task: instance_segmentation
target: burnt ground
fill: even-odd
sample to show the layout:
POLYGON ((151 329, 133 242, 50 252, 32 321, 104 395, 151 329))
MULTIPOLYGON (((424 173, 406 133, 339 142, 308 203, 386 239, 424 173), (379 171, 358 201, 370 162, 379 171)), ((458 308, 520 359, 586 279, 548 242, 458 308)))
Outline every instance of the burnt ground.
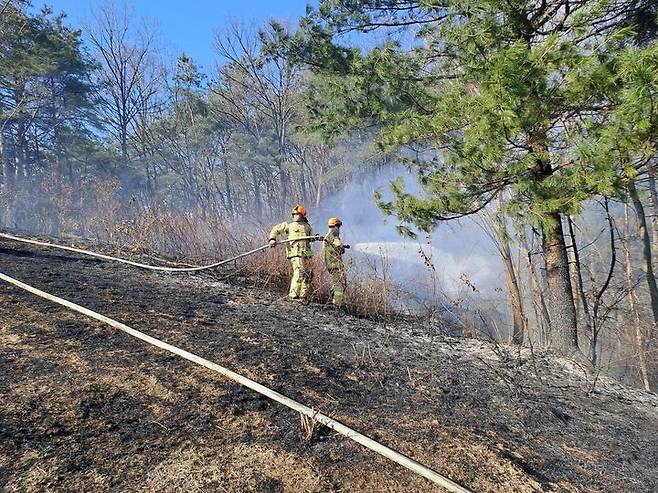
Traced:
MULTIPOLYGON (((576 363, 533 352, 473 340, 428 336, 424 327, 407 322, 392 324, 370 321, 336 313, 320 305, 291 306, 272 293, 191 276, 156 274, 55 250, 47 250, 2 240, 0 244, 0 271, 46 291, 65 298, 228 367, 315 408, 407 454, 476 492, 580 491, 658 492, 658 396, 593 375, 576 363)), ((310 441, 302 436, 298 414, 214 373, 144 343, 117 330, 0 282, 0 491, 365 491, 426 492, 443 490, 330 430, 320 429, 310 441)))

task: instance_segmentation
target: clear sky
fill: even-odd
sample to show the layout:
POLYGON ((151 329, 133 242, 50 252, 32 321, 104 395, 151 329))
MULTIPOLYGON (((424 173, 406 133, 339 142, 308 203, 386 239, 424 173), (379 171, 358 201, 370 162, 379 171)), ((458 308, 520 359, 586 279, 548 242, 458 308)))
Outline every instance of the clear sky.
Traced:
MULTIPOLYGON (((213 39, 215 30, 232 21, 243 21, 248 25, 259 25, 271 18, 275 18, 296 24, 296 20, 304 14, 307 3, 317 4, 317 0, 286 0, 282 1, 266 0, 180 0, 176 1, 142 0, 135 0, 128 3, 133 9, 137 17, 157 26, 167 49, 174 56, 184 52, 197 61, 207 74, 212 68, 214 58, 213 39)), ((64 12, 68 15, 68 26, 81 28, 95 6, 103 5, 105 0, 33 0, 33 10, 40 10, 44 4, 51 6, 55 13, 64 12)), ((117 0, 116 5, 122 5, 122 0, 117 0)))

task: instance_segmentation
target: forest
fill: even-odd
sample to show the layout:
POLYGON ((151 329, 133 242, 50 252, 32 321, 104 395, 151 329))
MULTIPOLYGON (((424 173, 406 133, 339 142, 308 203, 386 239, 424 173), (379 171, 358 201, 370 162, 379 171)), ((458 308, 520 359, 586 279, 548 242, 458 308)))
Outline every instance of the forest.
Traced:
MULTIPOLYGON (((217 66, 204 73, 190 55, 166 53, 163 35, 132 14, 129 6, 107 3, 83 26, 71 26, 64 12, 34 9, 28 1, 0 0, 0 227, 3 231, 90 238, 180 259, 210 258, 229 243, 234 250, 265 240, 266 229, 297 202, 328 211, 335 196, 392 169, 405 169, 418 183, 411 189, 401 178, 374 192, 372 199, 410 243, 444 224, 474 220, 497 252, 508 316, 504 327, 494 332, 486 319, 463 331, 464 335, 495 338, 518 346, 545 347, 560 355, 576 357, 648 391, 658 386, 658 290, 655 273, 658 250, 658 107, 658 7, 652 0, 322 0, 292 27, 276 20, 255 27, 245 22, 218 26, 214 42, 217 66)), ((458 312, 460 301, 443 293, 435 306, 458 312)), ((440 268, 442 258, 424 257, 428 273, 440 268)), ((420 255, 410 245, 409 256, 420 255)))

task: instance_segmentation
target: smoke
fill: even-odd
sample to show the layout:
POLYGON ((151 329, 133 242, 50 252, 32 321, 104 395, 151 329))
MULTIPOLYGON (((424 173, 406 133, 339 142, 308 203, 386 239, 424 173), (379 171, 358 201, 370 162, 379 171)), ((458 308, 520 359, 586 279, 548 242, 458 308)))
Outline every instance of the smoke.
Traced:
POLYGON ((347 189, 324 200, 317 216, 311 220, 316 225, 325 224, 328 217, 337 216, 344 222, 340 233, 344 241, 353 247, 347 251, 346 259, 358 266, 376 266, 381 271, 386 268, 393 282, 409 295, 406 307, 413 310, 418 304, 425 305, 432 302, 453 307, 457 303, 481 308, 485 305, 496 305, 496 313, 501 309, 507 312, 507 303, 501 303, 506 296, 502 265, 498 252, 490 239, 473 219, 464 219, 443 223, 428 235, 418 231, 418 238, 414 240, 401 237, 396 229, 396 218, 387 216, 376 206, 373 196, 374 189, 381 188, 386 192, 389 183, 397 177, 402 177, 408 190, 416 195, 422 193, 415 176, 402 166, 395 166, 382 170, 378 170, 351 183, 347 189))

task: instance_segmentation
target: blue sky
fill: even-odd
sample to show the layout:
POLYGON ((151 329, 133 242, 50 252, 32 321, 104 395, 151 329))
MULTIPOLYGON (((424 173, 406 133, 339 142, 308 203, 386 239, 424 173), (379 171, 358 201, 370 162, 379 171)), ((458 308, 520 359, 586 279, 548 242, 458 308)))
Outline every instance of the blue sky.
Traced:
MULTIPOLYGON (((216 1, 202 0, 167 1, 149 0, 135 0, 127 3, 132 6, 136 16, 143 19, 149 24, 156 24, 167 49, 174 56, 184 52, 196 60, 207 74, 212 69, 214 60, 213 39, 215 30, 232 21, 243 21, 248 25, 259 25, 271 18, 275 18, 296 24, 296 20, 305 13, 307 3, 316 4, 317 0, 287 0, 283 1, 253 0, 216 1)), ((33 0, 33 8, 39 11, 44 4, 51 6, 55 13, 64 12, 68 15, 68 26, 81 28, 85 19, 89 17, 91 10, 96 6, 102 5, 106 1, 92 0, 33 0)), ((122 5, 120 0, 115 4, 122 5)))

